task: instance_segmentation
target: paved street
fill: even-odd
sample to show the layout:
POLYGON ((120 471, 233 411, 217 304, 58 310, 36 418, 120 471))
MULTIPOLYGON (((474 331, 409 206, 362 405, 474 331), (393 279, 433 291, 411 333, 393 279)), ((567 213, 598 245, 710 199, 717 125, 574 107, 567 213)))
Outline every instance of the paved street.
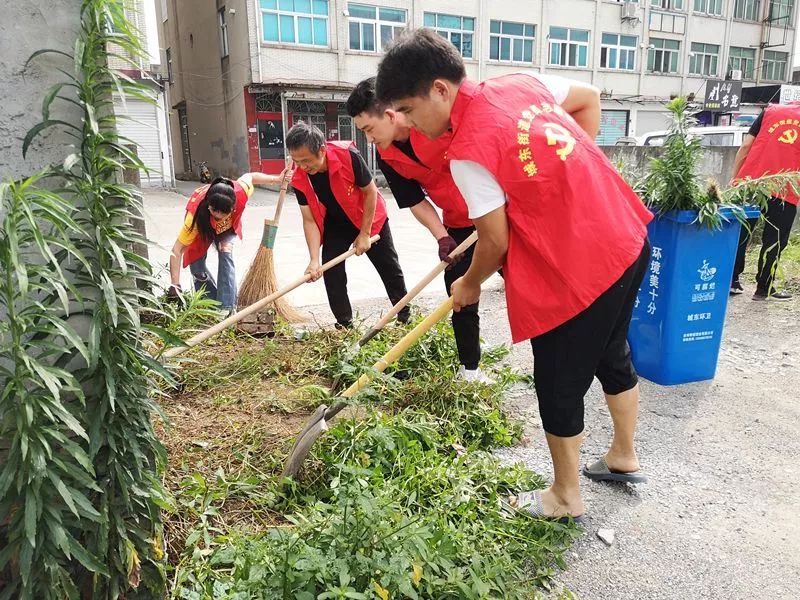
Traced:
MULTIPOLYGON (((178 193, 162 190, 145 190, 144 206, 147 234, 150 241, 150 259, 153 265, 163 266, 162 280, 168 285, 167 264, 169 253, 183 219, 186 200, 199 183, 179 181, 178 193)), ((437 264, 436 244, 431 235, 414 218, 409 210, 399 210, 388 191, 382 190, 386 198, 392 232, 409 289, 437 264)), ((301 276, 308 263, 308 253, 303 234, 301 214, 294 196, 290 193, 287 197, 281 219, 275 250, 276 274, 280 284, 286 284, 301 276)), ((258 188, 245 211, 243 222, 243 239, 234 250, 237 278, 240 283, 260 245, 264 219, 274 216, 278 193, 258 188)), ((347 263, 349 295, 352 301, 385 297, 385 292, 376 271, 366 257, 351 257, 347 263)), ((300 286, 289 294, 288 299, 295 306, 326 304, 327 299, 322 281, 300 286)), ((216 273, 217 258, 215 250, 210 250, 208 263, 212 273, 216 273)), ((187 268, 182 273, 182 286, 187 290, 191 285, 191 277, 187 268)), ((429 285, 429 290, 443 286, 440 279, 429 285)), ((496 275, 490 285, 499 285, 500 279, 496 275)))

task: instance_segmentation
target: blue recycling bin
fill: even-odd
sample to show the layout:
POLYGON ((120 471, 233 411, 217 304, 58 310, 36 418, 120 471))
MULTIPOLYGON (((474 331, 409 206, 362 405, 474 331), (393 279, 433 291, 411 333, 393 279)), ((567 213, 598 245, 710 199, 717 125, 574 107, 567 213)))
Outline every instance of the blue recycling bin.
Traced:
MULTIPOLYGON (((650 223, 648 230, 652 250, 650 262, 637 297, 629 332, 629 340, 634 364, 639 374, 649 380, 664 385, 671 385, 712 379, 715 374, 721 341, 732 275, 741 227, 730 209, 722 209, 723 216, 728 219, 719 230, 712 231, 695 223, 696 211, 673 211, 659 216, 650 223)), ((757 217, 759 213, 756 208, 747 208, 747 218, 757 217)))

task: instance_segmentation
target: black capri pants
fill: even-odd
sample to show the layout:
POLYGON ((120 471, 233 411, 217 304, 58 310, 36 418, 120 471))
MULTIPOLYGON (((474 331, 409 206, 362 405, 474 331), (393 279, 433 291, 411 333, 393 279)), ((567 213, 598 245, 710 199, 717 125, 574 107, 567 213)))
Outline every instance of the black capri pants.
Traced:
POLYGON ((547 433, 561 437, 570 437, 580 434, 584 428, 584 397, 596 375, 607 395, 615 395, 632 389, 639 381, 633 365, 627 336, 636 297, 648 265, 650 254, 650 243, 646 241, 638 258, 609 289, 598 297, 590 306, 568 321, 550 331, 531 339, 534 359, 534 380, 543 428, 547 433))

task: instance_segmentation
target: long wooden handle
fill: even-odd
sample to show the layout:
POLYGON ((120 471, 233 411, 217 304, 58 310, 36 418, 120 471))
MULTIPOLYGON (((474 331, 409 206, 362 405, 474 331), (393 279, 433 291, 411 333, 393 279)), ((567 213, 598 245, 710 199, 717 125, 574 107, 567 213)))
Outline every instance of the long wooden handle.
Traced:
MULTIPOLYGON (((187 346, 174 347, 161 354, 167 358, 172 358, 182 353, 188 349, 210 338, 249 315, 260 310, 267 305, 311 279, 310 273, 305 275, 264 298, 233 314, 217 324, 197 334, 185 342, 187 346)), ((351 248, 346 252, 327 262, 320 267, 323 272, 339 264, 355 254, 355 248, 351 248)), ((371 243, 377 242, 381 237, 376 234, 370 238, 371 243)))
MULTIPOLYGON (((332 419, 348 405, 341 401, 329 407, 320 405, 297 437, 293 446, 284 464, 283 477, 291 477, 296 475, 314 443, 324 431, 328 429, 327 419, 332 419)), ((453 298, 449 298, 405 336, 378 361, 373 366, 374 371, 383 372, 387 366, 396 360, 414 343, 452 310, 453 304, 453 298)), ((366 372, 339 397, 351 397, 365 386, 372 380, 373 372, 366 372)))
MULTIPOLYGON (((371 370, 365 373, 341 394, 339 397, 350 398, 369 384, 373 378, 374 371, 382 372, 402 355, 437 323, 447 315, 453 309, 453 300, 450 296, 413 329, 400 340, 380 359, 373 365, 371 370)), ((325 410, 324 418, 329 419, 338 413, 347 404, 339 403, 325 410)))
MULTIPOLYGON (((368 342, 390 322, 403 308, 441 273, 448 267, 449 263, 446 261, 441 261, 436 267, 425 276, 376 323, 370 329, 357 343, 357 347, 362 347, 368 342)), ((454 258, 459 255, 464 253, 469 247, 477 241, 477 232, 474 232, 454 249, 449 255, 450 258, 454 258)))
MULTIPOLYGON (((287 190, 289 183, 286 179, 285 175, 284 178, 281 182, 281 186, 278 200, 276 206, 275 215, 272 223, 276 228, 279 223, 283 206, 285 201, 287 190)), ((291 159, 285 163, 285 167, 288 168, 290 163, 291 159)))
POLYGON ((272 223, 276 228, 279 223, 281 215, 282 210, 287 192, 287 186, 286 188, 282 182, 280 190, 279 197, 276 206, 275 214, 272 223))

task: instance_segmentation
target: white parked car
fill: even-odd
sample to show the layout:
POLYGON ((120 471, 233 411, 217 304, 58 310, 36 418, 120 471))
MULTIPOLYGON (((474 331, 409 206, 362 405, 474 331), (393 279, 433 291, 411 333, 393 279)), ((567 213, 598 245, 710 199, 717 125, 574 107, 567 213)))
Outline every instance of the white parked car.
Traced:
MULTIPOLYGON (((689 133, 700 138, 702 147, 717 147, 732 146, 737 147, 741 145, 744 136, 748 131, 750 126, 710 126, 706 127, 695 127, 689 129, 689 133)), ((662 146, 670 133, 666 130, 649 132, 635 138, 637 146, 662 146)))

